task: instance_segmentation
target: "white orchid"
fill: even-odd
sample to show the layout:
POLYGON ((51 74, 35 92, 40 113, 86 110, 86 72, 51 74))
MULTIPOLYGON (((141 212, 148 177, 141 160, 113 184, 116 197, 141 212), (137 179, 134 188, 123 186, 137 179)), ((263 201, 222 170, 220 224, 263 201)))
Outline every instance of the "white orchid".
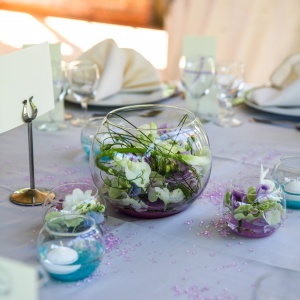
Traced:
POLYGON ((264 213, 264 218, 268 224, 272 226, 273 225, 274 225, 278 224, 281 220, 281 214, 279 210, 269 210, 264 213))
MULTIPOLYGON (((101 221, 101 224, 104 220, 104 216, 103 214, 105 210, 105 206, 98 201, 96 197, 92 195, 92 190, 86 190, 84 193, 80 188, 75 188, 71 194, 66 195, 64 200, 62 203, 62 209, 49 212, 45 217, 45 222, 51 219, 59 216, 63 214, 68 215, 76 214, 89 215, 94 218, 96 222, 101 221)), ((77 226, 81 221, 81 219, 75 218, 71 218, 70 220, 66 219, 66 224, 68 227, 77 226)))
POLYGON ((266 179, 265 178, 267 174, 269 171, 269 169, 264 170, 263 167, 263 165, 261 165, 260 180, 260 184, 264 184, 268 186, 270 190, 273 190, 275 186, 274 182, 272 180, 266 179))
POLYGON ((158 135, 157 131, 157 127, 156 123, 152 122, 149 124, 144 124, 139 127, 140 134, 140 138, 149 142, 152 141, 152 142, 155 141, 158 135))
POLYGON ((159 147, 160 152, 164 154, 175 154, 185 152, 185 148, 176 143, 174 143, 174 141, 169 140, 165 140, 163 141, 157 141, 157 144, 159 147))
POLYGON ((132 198, 130 198, 127 194, 127 197, 122 199, 121 200, 123 204, 127 206, 130 205, 136 210, 138 211, 141 210, 146 209, 149 207, 146 204, 141 201, 138 201, 132 198))
POLYGON ((92 190, 88 190, 84 192, 78 188, 77 188, 73 190, 72 194, 67 195, 65 196, 65 200, 62 204, 63 209, 59 212, 64 213, 68 213, 85 214, 90 211, 100 212, 104 212, 105 208, 103 204, 100 204, 94 196, 92 196, 92 190))
POLYGON ((145 188, 145 187, 149 185, 150 179, 149 179, 151 171, 150 165, 143 161, 139 162, 135 162, 125 158, 119 159, 121 158, 115 158, 115 162, 124 169, 126 178, 134 183, 139 187, 145 188))
POLYGON ((156 123, 152 122, 142 125, 131 130, 132 124, 121 134, 116 132, 108 127, 106 133, 110 136, 100 142, 100 153, 95 160, 96 165, 100 170, 103 181, 103 187, 101 191, 104 196, 122 205, 130 205, 134 210, 155 209, 149 203, 162 200, 167 210, 170 203, 185 204, 194 199, 202 190, 209 176, 209 171, 211 163, 211 156, 209 147, 206 143, 202 143, 202 139, 193 128, 186 126, 186 117, 184 116, 176 128, 171 129, 164 125, 159 128, 156 123), (106 156, 110 160, 103 160, 106 156), (116 143, 111 143, 112 139, 116 143))
POLYGON ((65 200, 63 203, 63 210, 67 211, 71 211, 75 210, 77 205, 83 202, 87 202, 91 200, 92 190, 88 190, 84 192, 81 189, 77 188, 73 190, 72 194, 71 194, 65 196, 65 200))
POLYGON ((185 154, 181 154, 181 157, 187 164, 196 166, 200 166, 204 168, 210 164, 210 157, 206 156, 201 156, 185 154))
POLYGON ((169 191, 166 187, 162 188, 158 187, 155 187, 156 196, 162 200, 164 202, 165 206, 169 203, 177 203, 183 200, 185 196, 184 195, 181 189, 178 188, 172 191, 169 191))

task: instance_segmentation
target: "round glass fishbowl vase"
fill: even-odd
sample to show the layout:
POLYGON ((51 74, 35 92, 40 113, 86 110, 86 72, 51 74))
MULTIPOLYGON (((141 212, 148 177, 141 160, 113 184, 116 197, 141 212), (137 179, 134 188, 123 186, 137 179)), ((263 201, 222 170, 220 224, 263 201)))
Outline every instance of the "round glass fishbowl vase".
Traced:
POLYGON ((224 196, 223 207, 223 216, 229 228, 238 235, 254 238, 265 237, 270 235, 279 229, 285 219, 286 209, 285 197, 279 184, 271 179, 265 179, 262 183, 260 177, 250 176, 234 179, 229 186, 224 196))
POLYGON ((105 251, 105 240, 101 230, 96 224, 94 219, 88 216, 76 214, 63 214, 55 218, 52 218, 46 222, 40 231, 37 240, 37 251, 40 262, 47 271, 52 277, 61 281, 74 281, 81 280, 91 275, 99 266, 105 251))
POLYGON ((113 206, 119 211, 131 216, 143 218, 159 218, 176 214, 187 208, 203 191, 209 179, 211 170, 211 154, 208 137, 202 125, 192 112, 174 106, 158 105, 137 105, 122 108, 111 111, 99 127, 93 141, 90 157, 90 168, 94 183, 98 187, 100 196, 113 206))

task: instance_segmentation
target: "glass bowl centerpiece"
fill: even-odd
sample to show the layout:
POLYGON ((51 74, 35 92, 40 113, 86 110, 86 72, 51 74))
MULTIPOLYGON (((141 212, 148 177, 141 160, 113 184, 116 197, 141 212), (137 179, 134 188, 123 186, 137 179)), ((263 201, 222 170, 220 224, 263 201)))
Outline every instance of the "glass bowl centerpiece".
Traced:
POLYGON ((101 196, 120 211, 131 216, 145 218, 158 218, 173 215, 184 210, 202 193, 208 181, 211 170, 211 154, 207 135, 201 123, 190 111, 173 106, 157 105, 138 105, 121 108, 111 111, 99 127, 93 141, 90 157, 91 174, 101 196))
POLYGON ((224 196, 223 207, 223 215, 229 228, 234 232, 245 237, 265 237, 270 235, 280 228, 285 218, 286 208, 285 198, 280 186, 275 180, 265 178, 269 170, 264 171, 262 166, 260 176, 249 176, 233 179, 224 196))

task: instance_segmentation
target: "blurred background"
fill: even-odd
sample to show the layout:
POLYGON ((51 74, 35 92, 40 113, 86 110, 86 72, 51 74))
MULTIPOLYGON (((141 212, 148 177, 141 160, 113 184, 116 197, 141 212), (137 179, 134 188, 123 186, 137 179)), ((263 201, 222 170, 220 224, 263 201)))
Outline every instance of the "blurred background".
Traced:
POLYGON ((132 48, 144 55, 155 67, 161 71, 162 78, 166 80, 175 80, 179 78, 179 60, 182 53, 182 36, 188 35, 216 36, 217 46, 216 60, 230 59, 243 61, 246 65, 246 82, 255 85, 263 84, 268 81, 275 68, 279 65, 290 55, 300 52, 300 0, 112 0, 0 0, 0 55, 22 48, 24 44, 33 44, 47 41, 51 43, 62 42, 62 55, 66 61, 74 60, 82 53, 94 45, 108 38, 114 39, 119 47, 132 48))

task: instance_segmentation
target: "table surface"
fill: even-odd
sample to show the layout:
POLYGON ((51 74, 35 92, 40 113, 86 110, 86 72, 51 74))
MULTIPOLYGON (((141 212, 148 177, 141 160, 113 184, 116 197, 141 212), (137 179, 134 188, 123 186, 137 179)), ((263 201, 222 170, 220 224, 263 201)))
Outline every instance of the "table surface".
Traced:
MULTIPOLYGON (((252 239, 241 237, 230 232, 222 222, 222 202, 225 189, 232 178, 243 175, 259 173, 261 163, 266 168, 272 169, 282 156, 300 154, 300 132, 295 129, 248 122, 251 116, 265 116, 274 118, 277 116, 258 111, 244 105, 235 108, 237 116, 243 120, 243 124, 235 128, 221 128, 211 122, 203 124, 209 137, 213 158, 212 173, 206 190, 188 209, 174 216, 153 220, 135 219, 109 209, 107 240, 107 252, 101 265, 89 278, 78 282, 64 283, 50 279, 39 291, 39 298, 43 300, 52 299, 58 295, 62 299, 244 299, 252 299, 258 279, 263 275, 282 271, 295 273, 300 271, 300 229, 300 211, 287 209, 287 217, 282 227, 272 235, 266 238, 252 239)), ((9 196, 13 191, 29 186, 29 174, 27 129, 26 124, 0 135, 1 153, 0 170, 0 255, 31 264, 37 264, 37 255, 35 245, 38 233, 43 224, 41 206, 27 207, 16 205, 9 201, 9 196)), ((80 128, 69 125, 67 129, 57 132, 40 132, 33 125, 35 181, 37 189, 50 188, 65 182, 92 182, 87 158, 81 147, 80 140, 80 128)), ((167 100, 161 103, 184 107, 186 103, 178 97, 167 100)), ((67 104, 66 109, 74 114, 80 114, 80 106, 67 104)), ((94 109, 90 114, 100 112, 94 109)))

